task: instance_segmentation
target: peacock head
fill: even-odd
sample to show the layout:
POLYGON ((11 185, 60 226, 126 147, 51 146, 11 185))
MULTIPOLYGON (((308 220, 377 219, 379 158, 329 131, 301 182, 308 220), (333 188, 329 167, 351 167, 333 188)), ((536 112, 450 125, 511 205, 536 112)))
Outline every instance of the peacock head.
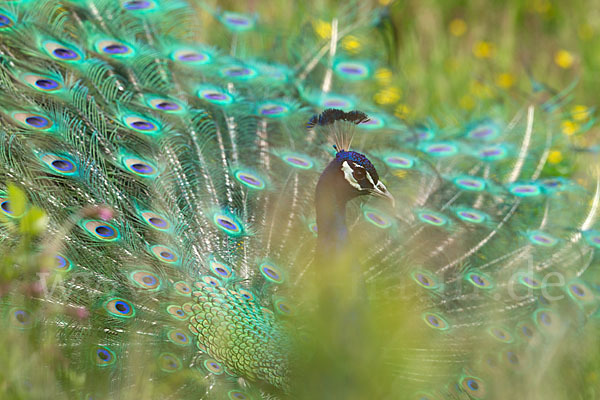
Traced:
POLYGON ((369 120, 368 116, 364 113, 359 111, 346 112, 338 109, 327 109, 320 114, 314 115, 309 121, 307 127, 311 129, 316 128, 326 130, 325 135, 333 138, 335 143, 333 147, 336 151, 335 159, 331 161, 320 178, 317 191, 325 194, 324 198, 330 198, 332 191, 338 202, 343 202, 355 197, 365 195, 373 195, 385 198, 394 203, 394 199, 381 180, 372 162, 363 154, 349 150, 356 126, 369 120))
POLYGON ((394 204, 394 199, 383 183, 379 180, 379 176, 374 166, 366 156, 360 153, 354 151, 338 150, 336 154, 336 164, 339 164, 339 168, 343 174, 343 178, 350 187, 349 190, 354 191, 356 196, 365 195, 373 195, 387 199, 394 204))

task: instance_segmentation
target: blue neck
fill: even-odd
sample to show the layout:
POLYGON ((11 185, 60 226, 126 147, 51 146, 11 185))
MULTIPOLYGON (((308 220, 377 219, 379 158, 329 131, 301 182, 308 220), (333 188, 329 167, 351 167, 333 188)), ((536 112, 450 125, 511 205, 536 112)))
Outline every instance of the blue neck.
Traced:
POLYGON ((337 159, 334 159, 326 168, 321 176, 317 185, 315 198, 316 208, 318 237, 316 258, 320 261, 332 258, 342 253, 348 244, 348 230, 346 224, 346 203, 351 199, 356 196, 349 184, 344 179, 340 163, 337 159))

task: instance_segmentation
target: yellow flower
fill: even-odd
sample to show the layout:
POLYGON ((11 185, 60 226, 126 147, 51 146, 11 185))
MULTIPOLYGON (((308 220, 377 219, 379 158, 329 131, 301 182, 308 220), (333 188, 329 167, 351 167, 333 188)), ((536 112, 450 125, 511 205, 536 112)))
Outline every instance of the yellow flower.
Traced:
POLYGON ((571 112, 572 118, 576 121, 583 121, 587 119, 590 115, 590 111, 587 106, 581 105, 576 105, 571 108, 571 112))
POLYGON ((577 132, 579 129, 579 124, 570 120, 564 120, 561 125, 563 133, 570 136, 577 132))
POLYGON ((551 9, 552 6, 549 0, 535 0, 533 5, 533 9, 538 13, 543 14, 548 13, 551 9))
POLYGON ((379 0, 379 3, 384 6, 385 6, 389 5, 392 1, 393 0, 379 0))
POLYGON ((468 95, 464 95, 459 101, 459 103, 460 107, 466 110, 470 110, 474 108, 475 106, 475 101, 472 96, 468 95))
POLYGON ((467 29, 467 25, 465 21, 463 19, 459 18, 455 18, 450 22, 449 26, 449 30, 452 35, 458 37, 464 35, 467 29))
POLYGON ((488 98, 492 96, 492 92, 489 86, 485 85, 478 81, 472 81, 470 85, 470 90, 472 94, 478 97, 483 98, 488 98))
POLYGON ((374 101, 379 104, 392 104, 398 102, 401 96, 401 90, 396 87, 388 87, 381 90, 374 95, 374 101))
POLYGON ((401 119, 405 119, 410 117, 412 113, 412 110, 408 105, 404 104, 400 104, 395 108, 394 115, 397 117, 401 119))
POLYGON ((495 45, 489 42, 485 41, 477 41, 473 47, 473 54, 478 58, 492 58, 495 51, 495 45))
POLYGON ((359 40, 354 36, 350 35, 343 38, 341 43, 342 47, 343 48, 347 51, 352 53, 356 53, 361 49, 362 45, 359 40))
POLYGON ((325 21, 321 20, 318 20, 313 23, 314 31, 322 38, 329 38, 331 35, 331 24, 325 21))
POLYGON ((392 72, 390 69, 386 68, 378 68, 375 73, 375 77, 377 81, 381 84, 385 85, 390 83, 392 78, 392 72))
POLYGON ((560 150, 552 150, 549 154, 548 158, 548 162, 552 164, 556 164, 561 162, 563 160, 563 156, 560 150))
POLYGON ((573 64, 575 59, 573 55, 569 52, 563 49, 556 52, 554 56, 554 60, 557 65, 561 68, 566 69, 570 68, 573 64))
POLYGON ((499 87, 506 89, 507 89, 513 86, 515 82, 515 79, 513 75, 509 73, 502 73, 497 76, 496 83, 499 87))

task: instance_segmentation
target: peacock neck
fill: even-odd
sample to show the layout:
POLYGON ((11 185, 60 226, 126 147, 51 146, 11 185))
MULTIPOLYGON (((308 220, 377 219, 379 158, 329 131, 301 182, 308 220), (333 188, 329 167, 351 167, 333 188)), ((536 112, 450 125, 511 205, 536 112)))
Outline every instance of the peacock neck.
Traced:
POLYGON ((316 218, 318 234, 317 247, 317 260, 325 260, 329 259, 336 254, 341 254, 344 249, 348 244, 348 230, 346 224, 346 203, 352 198, 356 196, 349 188, 343 177, 339 160, 335 159, 326 167, 317 184, 315 200, 316 206, 316 218))

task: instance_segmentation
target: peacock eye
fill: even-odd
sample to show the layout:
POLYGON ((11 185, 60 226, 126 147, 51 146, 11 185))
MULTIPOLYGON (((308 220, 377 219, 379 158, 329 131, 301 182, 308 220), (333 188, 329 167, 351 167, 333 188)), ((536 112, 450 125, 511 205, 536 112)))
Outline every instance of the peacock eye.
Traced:
POLYGON ((363 180, 365 177, 365 170, 361 168, 360 168, 353 170, 353 177, 358 181, 363 180))

